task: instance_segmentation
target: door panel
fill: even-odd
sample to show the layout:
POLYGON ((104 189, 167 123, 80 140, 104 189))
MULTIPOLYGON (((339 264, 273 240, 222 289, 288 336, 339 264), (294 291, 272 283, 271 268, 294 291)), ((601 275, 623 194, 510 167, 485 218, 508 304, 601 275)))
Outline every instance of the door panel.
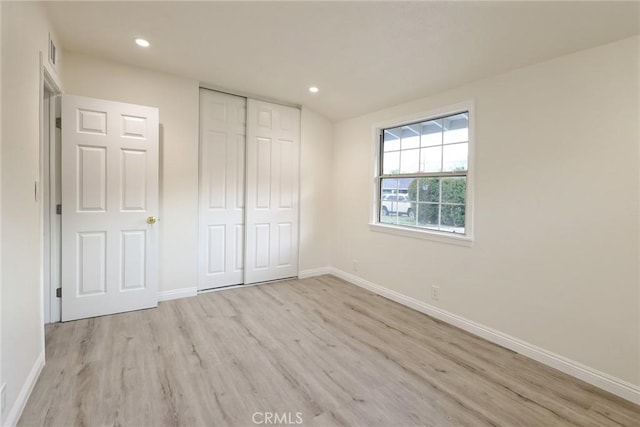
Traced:
POLYGON ((208 245, 207 249, 209 256, 209 260, 207 272, 211 275, 225 273, 226 238, 225 233, 226 229, 225 225, 208 226, 209 231, 208 236, 208 245))
POLYGON ((131 289, 144 289, 146 282, 146 230, 131 230, 121 232, 121 242, 122 246, 121 251, 122 256, 121 260, 122 270, 122 275, 120 285, 120 290, 131 289))
POLYGON ((61 193, 62 210, 61 229, 62 320, 66 321, 157 306, 157 225, 147 225, 146 217, 158 215, 158 109, 154 108, 74 96, 64 96, 62 100, 61 193))
POLYGON ((292 231, 293 225, 290 223, 278 223, 278 262, 277 267, 284 267, 292 265, 292 255, 291 251, 292 247, 292 231))
POLYGON ((300 111, 297 109, 249 99, 247 109, 248 127, 247 136, 246 201, 246 243, 249 255, 246 260, 245 269, 245 283, 253 283, 298 276, 298 238, 300 111))
POLYGON ((131 150, 122 149, 121 152, 121 168, 122 174, 120 195, 121 193, 121 211, 135 211, 142 212, 146 211, 147 189, 146 171, 147 159, 147 151, 131 150))
POLYGON ((104 294, 106 291, 106 262, 106 232, 78 232, 78 259, 77 264, 79 281, 78 286, 78 295, 83 296, 94 294, 104 294))
POLYGON ((200 143, 199 242, 199 290, 239 284, 243 283, 244 247, 243 233, 244 225, 244 195, 246 99, 204 89, 200 89, 200 143))
POLYGON ((278 208, 284 208, 291 209, 293 204, 294 190, 297 191, 297 175, 294 177, 294 172, 290 166, 290 165, 298 160, 293 157, 297 152, 293 146, 293 142, 284 140, 280 145, 280 177, 279 200, 278 208))
POLYGON ((257 170, 255 173, 255 209, 269 209, 271 200, 271 139, 258 137, 256 140, 256 158, 257 170))
POLYGON ((204 167, 207 169, 209 190, 208 205, 209 209, 226 209, 226 189, 228 184, 226 178, 227 172, 227 157, 226 153, 227 145, 227 136, 225 132, 211 131, 206 131, 204 144, 205 142, 208 154, 206 158, 207 163, 204 167))
POLYGON ((78 146, 78 154, 77 158, 79 175, 78 180, 79 190, 77 202, 79 212, 93 211, 96 212, 104 212, 106 208, 106 147, 88 147, 78 146))
POLYGON ((265 270, 269 268, 270 242, 270 224, 266 223, 267 224, 255 224, 255 244, 246 246, 253 249, 255 261, 254 270, 265 270))

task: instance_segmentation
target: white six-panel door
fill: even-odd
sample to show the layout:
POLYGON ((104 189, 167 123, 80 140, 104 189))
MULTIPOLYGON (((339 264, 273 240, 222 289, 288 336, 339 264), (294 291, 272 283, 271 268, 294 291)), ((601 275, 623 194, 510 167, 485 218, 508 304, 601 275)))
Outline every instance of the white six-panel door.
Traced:
POLYGON ((245 283, 254 283, 298 276, 298 227, 299 179, 300 111, 290 107, 249 99, 247 107, 247 114, 246 219, 245 283))
POLYGON ((205 89, 200 89, 200 133, 199 246, 199 289, 202 290, 243 283, 244 243, 244 218, 246 99, 205 89))
POLYGON ((66 321, 157 306, 158 277, 157 266, 158 244, 157 240, 158 224, 149 224, 158 214, 158 151, 159 111, 154 108, 74 96, 64 96, 62 100, 62 211, 61 261, 62 277, 62 320, 66 321))

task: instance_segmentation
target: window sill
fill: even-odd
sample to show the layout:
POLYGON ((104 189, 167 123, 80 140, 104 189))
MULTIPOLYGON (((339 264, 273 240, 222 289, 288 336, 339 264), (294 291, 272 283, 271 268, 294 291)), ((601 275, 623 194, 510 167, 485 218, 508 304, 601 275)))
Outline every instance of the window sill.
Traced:
POLYGON ((468 236, 463 236, 428 230, 420 230, 377 223, 370 223, 369 228, 371 231, 397 235, 406 237, 429 240, 443 243, 469 247, 473 246, 473 239, 468 236))

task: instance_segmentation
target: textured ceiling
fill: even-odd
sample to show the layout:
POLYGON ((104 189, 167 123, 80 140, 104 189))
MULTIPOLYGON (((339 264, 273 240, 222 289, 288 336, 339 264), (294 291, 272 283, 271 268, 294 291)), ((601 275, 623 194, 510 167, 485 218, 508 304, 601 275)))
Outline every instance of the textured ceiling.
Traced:
POLYGON ((47 2, 47 9, 64 49, 192 78, 223 88, 308 106, 333 120, 348 118, 445 90, 462 84, 561 55, 639 34, 640 3, 636 2, 316 2, 179 2, 47 2), (135 37, 144 37, 152 43, 149 49, 141 49, 132 43, 135 37), (318 94, 309 94, 308 87, 313 84, 321 88, 318 94))

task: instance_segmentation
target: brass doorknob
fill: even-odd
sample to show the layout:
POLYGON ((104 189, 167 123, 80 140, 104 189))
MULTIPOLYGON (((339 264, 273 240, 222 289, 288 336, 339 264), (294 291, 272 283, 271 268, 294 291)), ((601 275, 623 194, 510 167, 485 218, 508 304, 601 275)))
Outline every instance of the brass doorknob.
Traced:
POLYGON ((146 221, 149 224, 155 224, 157 222, 157 218, 153 216, 149 216, 146 221))

